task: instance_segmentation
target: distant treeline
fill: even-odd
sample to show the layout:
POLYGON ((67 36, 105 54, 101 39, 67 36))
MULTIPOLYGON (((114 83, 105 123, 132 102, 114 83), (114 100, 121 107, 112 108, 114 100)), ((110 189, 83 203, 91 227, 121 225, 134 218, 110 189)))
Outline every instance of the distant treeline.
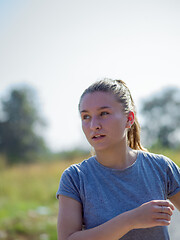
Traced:
MULTIPOLYGON (((0 107, 1 110, 0 115, 0 161, 4 161, 7 164, 15 164, 21 162, 28 163, 30 162, 51 159, 58 157, 61 159, 74 159, 76 158, 90 155, 88 151, 78 148, 53 154, 40 134, 46 125, 46 121, 40 115, 40 111, 36 94, 32 88, 28 87, 21 87, 10 91, 8 96, 1 100, 0 107)), ((143 145, 148 148, 150 147, 159 148, 167 148, 180 149, 180 89, 176 87, 163 88, 161 91, 155 93, 141 101, 141 106, 140 113, 142 121, 140 124, 142 127, 142 137, 143 145)))

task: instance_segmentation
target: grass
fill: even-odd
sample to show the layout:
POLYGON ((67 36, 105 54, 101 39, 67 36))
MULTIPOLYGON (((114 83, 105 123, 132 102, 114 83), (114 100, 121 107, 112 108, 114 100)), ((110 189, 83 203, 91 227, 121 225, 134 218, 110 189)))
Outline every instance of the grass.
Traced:
MULTIPOLYGON (((56 200, 55 196, 58 186, 60 177, 65 168, 67 168, 70 164, 81 161, 83 159, 78 159, 78 161, 61 161, 45 163, 41 163, 26 165, 22 165, 6 168, 0 170, 0 240, 57 240, 56 227, 58 208, 58 200, 56 200)), ((180 152, 167 151, 156 151, 154 152, 163 154, 169 157, 180 166, 180 152)))
POLYGON ((13 167, 4 169, 0 171, 0 239, 7 240, 46 240, 57 240, 56 227, 58 208, 58 201, 55 196, 58 186, 60 177, 65 168, 74 162, 64 161, 60 161, 58 162, 53 162, 37 164, 13 166, 13 167))

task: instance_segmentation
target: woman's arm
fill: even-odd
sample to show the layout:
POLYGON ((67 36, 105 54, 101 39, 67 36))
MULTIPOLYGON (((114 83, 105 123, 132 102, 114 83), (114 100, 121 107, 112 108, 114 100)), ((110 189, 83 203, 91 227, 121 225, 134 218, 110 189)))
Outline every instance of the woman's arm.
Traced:
POLYGON ((133 229, 138 228, 145 228, 157 226, 166 226, 170 224, 170 219, 174 208, 173 204, 168 201, 162 200, 152 201, 144 204, 137 208, 127 212, 123 213, 104 223, 94 228, 82 231, 82 209, 81 204, 77 201, 73 199, 63 196, 59 195, 59 205, 58 226, 58 240, 110 240, 117 240, 123 236, 128 232, 133 229))
POLYGON ((81 203, 71 198, 60 195, 59 196, 59 209, 57 226, 58 238, 58 240, 67 240, 69 236, 75 232, 83 230, 82 229, 82 208, 81 203))
POLYGON ((180 212, 180 191, 171 197, 169 199, 175 206, 180 212))

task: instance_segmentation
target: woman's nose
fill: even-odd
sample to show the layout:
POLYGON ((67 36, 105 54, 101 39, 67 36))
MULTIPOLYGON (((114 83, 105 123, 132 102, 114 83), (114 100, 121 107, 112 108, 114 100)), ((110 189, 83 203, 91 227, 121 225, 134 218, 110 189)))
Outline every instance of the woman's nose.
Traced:
POLYGON ((91 119, 90 128, 93 130, 97 130, 101 129, 101 124, 97 117, 95 117, 91 119))

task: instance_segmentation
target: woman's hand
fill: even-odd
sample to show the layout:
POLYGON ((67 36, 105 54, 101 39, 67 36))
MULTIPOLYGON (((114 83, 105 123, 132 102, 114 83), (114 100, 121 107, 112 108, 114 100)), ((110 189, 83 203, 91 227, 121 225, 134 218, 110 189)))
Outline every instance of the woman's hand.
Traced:
POLYGON ((139 207, 135 209, 132 210, 133 218, 132 217, 133 222, 132 225, 132 229, 143 228, 148 228, 158 226, 167 226, 170 224, 172 213, 173 215, 174 206, 172 203, 166 200, 154 200, 143 204, 139 207))

